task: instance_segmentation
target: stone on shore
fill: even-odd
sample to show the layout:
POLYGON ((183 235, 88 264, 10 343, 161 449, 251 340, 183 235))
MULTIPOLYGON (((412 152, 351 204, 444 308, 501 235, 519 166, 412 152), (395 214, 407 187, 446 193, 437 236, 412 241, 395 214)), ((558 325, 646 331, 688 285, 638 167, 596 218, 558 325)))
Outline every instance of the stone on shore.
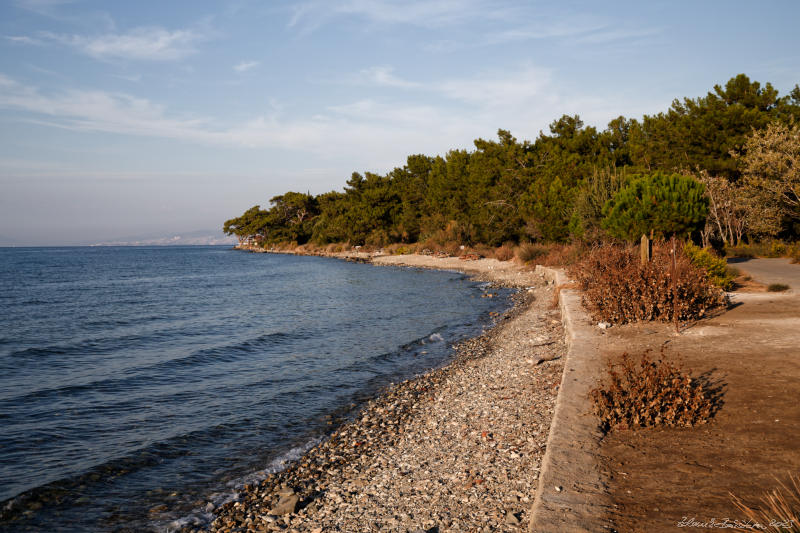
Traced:
POLYGON ((293 493, 281 498, 279 502, 269 511, 269 514, 279 516, 295 513, 296 512, 300 501, 300 497, 293 493))

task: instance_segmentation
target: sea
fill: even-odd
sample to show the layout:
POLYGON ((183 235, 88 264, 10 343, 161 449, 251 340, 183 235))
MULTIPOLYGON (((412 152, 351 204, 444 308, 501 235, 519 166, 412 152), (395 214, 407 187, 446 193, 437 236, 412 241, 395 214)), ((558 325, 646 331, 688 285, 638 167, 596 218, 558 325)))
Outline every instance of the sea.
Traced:
POLYGON ((0 531, 170 531, 187 524, 203 525, 212 517, 208 510, 232 498, 238 488, 282 468, 328 435, 336 425, 355 416, 363 403, 389 385, 444 365, 452 358, 454 342, 481 334, 511 304, 510 291, 469 280, 461 273, 359 264, 330 258, 241 252, 226 246, 176 246, 172 247, 94 247, 0 248, 0 531))

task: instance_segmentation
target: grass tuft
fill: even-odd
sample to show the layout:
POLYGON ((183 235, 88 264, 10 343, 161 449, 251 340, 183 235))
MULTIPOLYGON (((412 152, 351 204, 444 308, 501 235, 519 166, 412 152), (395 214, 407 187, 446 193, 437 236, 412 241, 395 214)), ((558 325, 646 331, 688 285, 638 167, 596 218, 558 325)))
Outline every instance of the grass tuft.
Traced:
POLYGON ((742 502, 737 496, 730 494, 731 499, 736 507, 743 512, 750 522, 746 527, 738 528, 739 531, 750 531, 754 530, 765 531, 772 531, 786 533, 800 533, 800 476, 794 476, 790 475, 788 484, 776 479, 779 487, 764 494, 761 499, 761 506, 752 507, 742 502))
POLYGON ((509 261, 515 257, 514 250, 511 246, 503 244, 494 251, 494 256, 496 260, 503 261, 509 261))
POLYGON ((775 283, 768 285, 767 290, 769 292, 782 292, 786 291, 790 289, 789 285, 785 284, 778 283, 775 283))
POLYGON ((531 243, 522 243, 515 249, 516 258, 524 264, 532 262, 548 254, 548 249, 544 246, 531 243))

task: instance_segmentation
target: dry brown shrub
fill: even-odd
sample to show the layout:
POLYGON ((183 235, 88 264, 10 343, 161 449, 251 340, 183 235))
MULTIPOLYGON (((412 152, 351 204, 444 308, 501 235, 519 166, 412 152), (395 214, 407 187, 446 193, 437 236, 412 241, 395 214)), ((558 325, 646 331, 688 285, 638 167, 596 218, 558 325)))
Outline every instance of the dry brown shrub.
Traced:
POLYGON ((605 382, 599 382, 598 387, 590 391, 595 413, 600 417, 600 425, 603 432, 616 427, 621 429, 662 425, 671 426, 692 426, 705 423, 712 418, 721 405, 722 386, 711 384, 706 377, 699 379, 693 378, 676 364, 666 361, 663 346, 659 358, 655 360, 650 358, 650 351, 645 351, 638 359, 625 352, 616 360, 609 360, 607 364, 607 377, 605 382))
POLYGON ((419 250, 428 250, 432 252, 432 253, 440 249, 441 249, 441 243, 435 239, 429 238, 417 243, 419 250))
MULTIPOLYGON (((673 287, 671 275, 671 256, 669 246, 663 242, 653 246, 653 258, 643 266, 640 261, 638 248, 607 245, 595 248, 587 253, 582 261, 573 265, 570 271, 584 293, 583 301, 595 320, 617 324, 650 320, 668 321, 673 320, 673 287)), ((677 256, 676 294, 678 317, 680 321, 696 320, 725 303, 724 293, 710 282, 702 269, 693 266, 688 257, 679 249, 677 256)))
POLYGON ((272 243, 267 246, 265 242, 265 248, 272 249, 280 251, 287 251, 291 252, 296 250, 299 246, 296 241, 281 241, 283 242, 272 243))
POLYGON ((536 261, 548 254, 548 248, 542 245, 530 243, 521 243, 515 250, 515 254, 518 260, 522 262, 523 264, 536 261))
POLYGON ((579 244, 552 244, 547 247, 547 253, 538 259, 537 263, 545 266, 562 267, 568 267, 580 261, 584 256, 586 252, 586 248, 579 244))
POLYGON ((514 250, 511 246, 507 245, 503 245, 495 249, 494 254, 495 259, 502 261, 509 261, 515 257, 514 250))
POLYGON ((748 521, 735 529, 739 531, 773 531, 785 533, 800 533, 800 476, 789 475, 789 483, 784 483, 776 478, 779 487, 769 492, 765 493, 761 499, 761 506, 750 507, 742 502, 737 496, 730 494, 732 500, 735 506, 744 513, 748 521))
POLYGON ((482 257, 494 257, 494 249, 486 245, 481 244, 477 244, 471 247, 471 252, 479 255, 482 257))
POLYGON ((417 244, 393 243, 383 248, 383 251, 388 254, 395 255, 401 255, 412 254, 416 252, 417 248, 417 244))
POLYGON ((448 241, 441 244, 436 250, 437 253, 443 253, 449 256, 458 256, 462 254, 461 244, 456 241, 448 241))
POLYGON ((299 253, 311 255, 317 255, 325 251, 325 247, 322 247, 312 242, 308 242, 304 244, 297 247, 296 251, 299 253))

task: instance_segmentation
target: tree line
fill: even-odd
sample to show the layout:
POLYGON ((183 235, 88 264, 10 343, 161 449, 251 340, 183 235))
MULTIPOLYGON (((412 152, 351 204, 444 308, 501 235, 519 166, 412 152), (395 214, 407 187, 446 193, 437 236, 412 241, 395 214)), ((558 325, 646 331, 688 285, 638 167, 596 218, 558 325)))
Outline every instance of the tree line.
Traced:
POLYGON ((783 97, 770 83, 763 86, 742 73, 699 98, 675 99, 667 111, 639 119, 615 117, 602 132, 583 123, 579 116, 561 116, 533 141, 519 141, 508 131, 499 129, 496 140, 476 139, 473 150, 453 149, 443 156, 410 155, 405 164, 384 175, 354 172, 342 190, 313 195, 293 191, 271 198, 267 210, 256 205, 223 225, 226 234, 268 243, 326 244, 337 242, 381 247, 394 243, 414 243, 436 236, 468 245, 479 243, 495 247, 508 242, 595 242, 611 238, 634 239, 644 231, 659 233, 691 232, 706 245, 714 241, 731 244, 772 235, 796 240, 800 232, 800 85, 783 97))

